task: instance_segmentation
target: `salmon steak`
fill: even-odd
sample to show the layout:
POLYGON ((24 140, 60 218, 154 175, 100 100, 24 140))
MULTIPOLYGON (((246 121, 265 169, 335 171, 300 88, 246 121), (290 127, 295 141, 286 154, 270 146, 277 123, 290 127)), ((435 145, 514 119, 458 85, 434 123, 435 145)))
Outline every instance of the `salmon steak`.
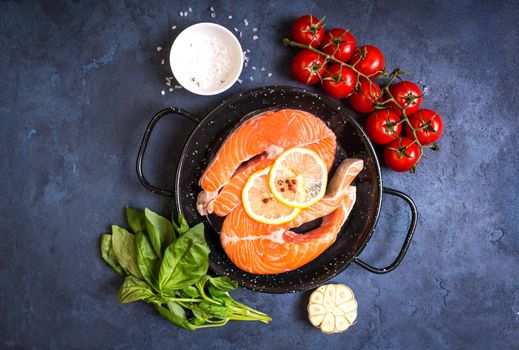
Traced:
POLYGON ((242 202, 242 192, 251 175, 270 167, 282 152, 295 147, 307 149, 318 155, 329 172, 333 164, 336 151, 336 136, 320 118, 304 111, 289 109, 283 109, 260 114, 244 122, 228 136, 200 179, 199 184, 202 189, 198 196, 197 208, 201 215, 212 214, 225 217, 220 234, 220 240, 224 250, 232 262, 241 270, 254 274, 278 274, 296 269, 315 259, 334 243, 355 202, 356 196, 356 188, 350 184, 363 168, 363 161, 356 159, 346 159, 338 167, 328 184, 326 194, 313 204, 300 210, 295 217, 281 224, 272 224, 256 221, 247 213, 242 202), (322 221, 318 227, 303 234, 297 233, 292 229, 321 218, 322 221))

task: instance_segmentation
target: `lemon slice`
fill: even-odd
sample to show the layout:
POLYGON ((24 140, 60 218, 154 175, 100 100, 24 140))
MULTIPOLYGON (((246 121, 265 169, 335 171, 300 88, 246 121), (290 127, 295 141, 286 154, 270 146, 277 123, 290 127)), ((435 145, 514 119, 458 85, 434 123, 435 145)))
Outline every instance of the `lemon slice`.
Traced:
POLYGON ((292 221, 299 213, 301 209, 288 206, 277 200, 272 194, 268 185, 268 177, 271 167, 267 168, 252 174, 246 183, 242 191, 242 200, 245 211, 253 220, 267 224, 277 225, 292 221))
POLYGON ((305 208, 310 206, 322 199, 325 194, 328 174, 326 165, 319 155, 313 151, 305 148, 296 147, 287 150, 279 155, 272 166, 269 176, 269 186, 272 193, 276 199, 289 206, 297 208, 305 208))

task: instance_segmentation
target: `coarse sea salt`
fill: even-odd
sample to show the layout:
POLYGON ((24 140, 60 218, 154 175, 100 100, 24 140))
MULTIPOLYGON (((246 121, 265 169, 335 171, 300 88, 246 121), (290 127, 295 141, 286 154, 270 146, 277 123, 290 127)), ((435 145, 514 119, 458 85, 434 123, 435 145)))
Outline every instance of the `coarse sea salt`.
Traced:
POLYGON ((232 62, 232 55, 223 39, 216 37, 210 37, 203 35, 198 36, 194 36, 192 40, 186 43, 184 49, 184 54, 180 56, 182 61, 180 64, 184 69, 183 75, 187 77, 187 82, 194 90, 212 90, 220 87, 226 84, 233 67, 232 62))

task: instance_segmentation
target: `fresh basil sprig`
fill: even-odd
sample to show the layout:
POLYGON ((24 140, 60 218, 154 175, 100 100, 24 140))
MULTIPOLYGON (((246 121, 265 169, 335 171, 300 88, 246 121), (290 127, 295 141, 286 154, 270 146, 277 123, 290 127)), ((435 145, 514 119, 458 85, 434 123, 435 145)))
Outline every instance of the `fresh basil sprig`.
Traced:
POLYGON ((223 326, 229 321, 259 321, 267 324, 271 319, 269 316, 234 300, 228 292, 237 288, 237 283, 224 276, 212 277, 207 274, 209 249, 204 237, 204 225, 200 224, 190 228, 183 216, 179 214, 170 221, 146 208, 143 212, 126 206, 125 210, 128 223, 134 234, 118 226, 112 226, 112 234, 102 234, 101 239, 101 254, 106 263, 118 274, 125 276, 124 282, 116 296, 122 304, 141 300, 152 304, 163 317, 175 325, 191 330, 202 328, 223 326))

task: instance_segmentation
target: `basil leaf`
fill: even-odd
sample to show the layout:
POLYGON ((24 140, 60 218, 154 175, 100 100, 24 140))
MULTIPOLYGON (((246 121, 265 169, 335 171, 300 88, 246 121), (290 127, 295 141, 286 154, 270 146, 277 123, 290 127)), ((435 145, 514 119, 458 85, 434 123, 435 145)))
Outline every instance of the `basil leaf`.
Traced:
POLYGON ((196 326, 200 326, 205 324, 205 320, 197 317, 196 316, 194 317, 190 320, 190 324, 191 323, 196 326))
POLYGON ((208 269, 208 262, 209 248, 204 239, 203 231, 191 229, 166 248, 159 272, 159 289, 162 291, 183 289, 199 281, 206 273, 208 269))
POLYGON ((226 292, 230 290, 234 290, 238 287, 238 283, 235 281, 233 281, 226 276, 221 276, 219 277, 213 277, 209 279, 210 284, 222 291, 226 292))
POLYGON ((166 319, 172 323, 185 329, 192 330, 197 328, 197 327, 189 323, 185 315, 185 313, 182 314, 178 312, 174 312, 169 310, 170 309, 165 308, 159 304, 155 304, 155 306, 158 312, 166 319))
POLYGON ((113 224, 112 229, 112 251, 120 266, 126 271, 131 274, 140 279, 142 278, 142 276, 136 262, 135 255, 134 235, 130 233, 124 229, 113 224))
POLYGON ((136 209, 128 207, 125 207, 125 212, 128 223, 134 233, 141 232, 146 232, 146 226, 145 217, 144 213, 136 209))
POLYGON ((157 287, 157 282, 158 270, 160 262, 157 256, 154 251, 152 246, 148 239, 143 232, 137 232, 135 236, 135 251, 137 264, 140 271, 145 281, 153 287, 157 287))
POLYGON ((101 253, 104 260, 114 271, 120 275, 124 275, 124 271, 123 270, 119 265, 116 259, 111 250, 112 244, 112 236, 109 234, 102 234, 101 237, 101 253))
POLYGON ((178 235, 179 236, 181 236, 187 232, 190 228, 187 222, 181 213, 177 213, 177 219, 176 221, 173 214, 172 219, 172 223, 174 228, 178 235))
POLYGON ((156 298, 153 292, 147 283, 138 279, 133 276, 127 276, 123 284, 116 296, 118 300, 122 303, 127 303, 136 301, 141 300, 152 300, 156 298))
POLYGON ((228 293, 214 287, 210 285, 208 288, 208 291, 212 299, 218 302, 223 305, 228 305, 228 304, 232 299, 231 297, 228 293))
POLYGON ((200 296, 200 293, 198 291, 198 289, 192 286, 187 286, 189 287, 184 288, 180 291, 182 296, 188 297, 195 298, 200 296))
POLYGON ((182 307, 182 306, 177 303, 173 301, 168 301, 167 304, 168 309, 174 314, 182 318, 186 318, 185 310, 182 307))
POLYGON ((173 242, 175 235, 171 222, 165 218, 146 208, 144 211, 147 231, 152 245, 157 255, 162 258, 163 254, 163 250, 173 242))
POLYGON ((189 233, 193 235, 200 236, 202 240, 206 241, 205 240, 204 231, 204 225, 203 223, 199 223, 188 230, 189 233))
POLYGON ((197 305, 199 309, 204 312, 211 318, 217 318, 224 319, 230 316, 231 312, 229 308, 225 306, 218 305, 207 301, 202 302, 197 305))
POLYGON ((204 320, 204 322, 210 319, 210 314, 209 316, 206 312, 199 308, 197 304, 194 304, 190 306, 190 310, 195 318, 197 319, 204 320))

